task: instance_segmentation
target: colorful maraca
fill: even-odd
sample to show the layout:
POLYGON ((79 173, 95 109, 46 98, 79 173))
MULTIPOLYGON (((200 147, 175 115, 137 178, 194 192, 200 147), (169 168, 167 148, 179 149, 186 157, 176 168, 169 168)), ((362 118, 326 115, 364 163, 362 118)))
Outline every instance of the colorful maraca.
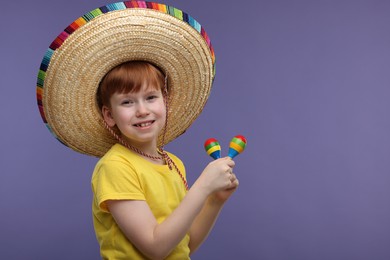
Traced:
POLYGON ((239 154, 242 153, 246 146, 246 144, 247 142, 245 137, 241 135, 236 135, 230 142, 228 157, 233 158, 239 154))
POLYGON ((217 159, 221 157, 221 148, 219 143, 216 139, 212 138, 209 139, 208 138, 204 144, 204 147, 208 155, 210 155, 212 158, 217 159))

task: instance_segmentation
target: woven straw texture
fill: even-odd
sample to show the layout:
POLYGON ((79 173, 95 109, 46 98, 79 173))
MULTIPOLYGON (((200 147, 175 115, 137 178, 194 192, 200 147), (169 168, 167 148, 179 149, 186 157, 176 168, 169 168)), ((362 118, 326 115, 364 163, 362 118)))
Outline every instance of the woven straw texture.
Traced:
MULTIPOLYGON (((208 98, 214 77, 214 53, 207 35, 197 22, 179 10, 164 5, 137 1, 131 1, 96 9, 72 23, 52 44, 44 57, 38 77, 37 92, 38 103, 43 120, 55 137, 67 146, 78 152, 99 157, 105 154, 116 141, 103 126, 102 119, 96 100, 96 91, 102 77, 113 67, 127 61, 134 60, 148 61, 158 66, 168 75, 169 101, 168 122, 164 142, 168 143, 183 133, 200 114, 208 98), (183 14, 191 23, 183 20, 183 14)), ((160 144, 164 145, 161 137, 160 144)))

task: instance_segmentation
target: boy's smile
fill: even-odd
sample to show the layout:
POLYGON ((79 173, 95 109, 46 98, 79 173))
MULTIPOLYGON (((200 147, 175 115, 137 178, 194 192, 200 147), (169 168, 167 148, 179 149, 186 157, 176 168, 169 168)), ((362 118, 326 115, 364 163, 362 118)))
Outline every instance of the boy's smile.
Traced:
POLYGON ((134 124, 135 127, 145 128, 149 126, 155 122, 154 119, 153 121, 149 121, 140 123, 134 124))

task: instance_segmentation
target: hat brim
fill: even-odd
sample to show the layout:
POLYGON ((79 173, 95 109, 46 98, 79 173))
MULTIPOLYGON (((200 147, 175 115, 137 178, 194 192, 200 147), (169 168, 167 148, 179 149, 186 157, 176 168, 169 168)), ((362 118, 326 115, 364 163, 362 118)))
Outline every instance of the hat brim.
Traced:
POLYGON ((86 15, 76 20, 80 25, 69 33, 65 30, 53 43, 44 57, 38 79, 37 94, 42 118, 56 138, 69 147, 78 152, 99 157, 105 154, 117 141, 104 127, 96 99, 97 88, 104 75, 114 67, 124 62, 134 60, 141 60, 153 63, 165 72, 168 77, 169 87, 169 97, 168 120, 163 143, 162 135, 159 139, 160 145, 164 145, 182 134, 194 121, 202 111, 210 93, 214 77, 214 53, 207 35, 201 27, 196 28, 183 18, 183 12, 165 5, 165 13, 161 4, 135 8, 127 6, 125 2, 119 3, 119 8, 111 10, 100 8, 90 12, 89 16, 96 15, 87 21, 86 15), (178 14, 176 16, 169 13, 169 8, 178 14))

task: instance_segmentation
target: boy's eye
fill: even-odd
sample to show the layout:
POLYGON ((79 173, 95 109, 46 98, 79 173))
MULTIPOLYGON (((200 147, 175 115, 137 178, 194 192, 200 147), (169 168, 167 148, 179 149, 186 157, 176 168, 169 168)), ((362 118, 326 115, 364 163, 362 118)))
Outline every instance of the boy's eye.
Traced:
POLYGON ((120 103, 123 105, 131 104, 134 102, 130 100, 124 100, 120 103))
POLYGON ((152 96, 148 96, 147 99, 148 100, 152 100, 158 98, 156 95, 150 95, 152 96))

